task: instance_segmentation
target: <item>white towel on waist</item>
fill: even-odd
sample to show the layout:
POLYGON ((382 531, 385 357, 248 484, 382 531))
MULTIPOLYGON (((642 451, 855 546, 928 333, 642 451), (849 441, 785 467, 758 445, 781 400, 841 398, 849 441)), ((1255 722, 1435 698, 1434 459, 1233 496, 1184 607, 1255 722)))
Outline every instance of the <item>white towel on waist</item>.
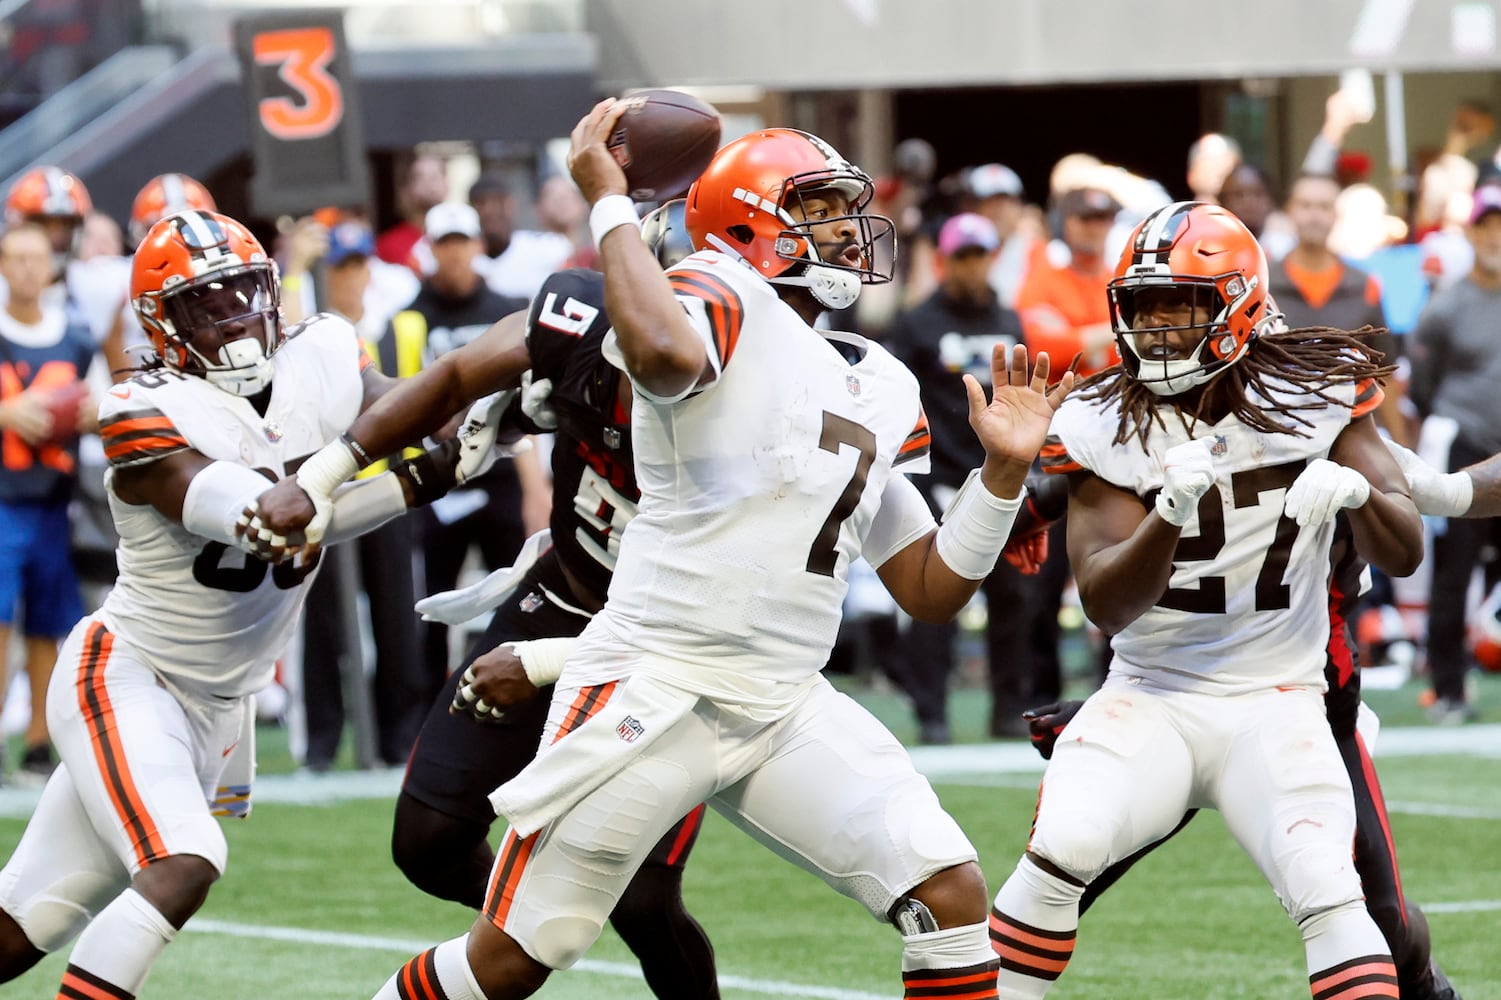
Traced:
MULTIPOLYGON (((498 815, 508 820, 518 836, 526 837, 555 820, 620 771, 695 708, 700 696, 666 684, 646 674, 636 673, 620 680, 603 708, 578 727, 542 750, 523 771, 491 793, 488 799, 498 815)), ((578 692, 560 687, 553 697, 573 700, 578 692)))

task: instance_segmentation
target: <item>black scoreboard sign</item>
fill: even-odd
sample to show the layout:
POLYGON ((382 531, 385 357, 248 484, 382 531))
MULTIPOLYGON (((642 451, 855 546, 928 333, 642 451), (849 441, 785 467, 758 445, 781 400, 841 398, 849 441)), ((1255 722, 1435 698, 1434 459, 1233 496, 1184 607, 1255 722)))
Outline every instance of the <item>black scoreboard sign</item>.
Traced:
POLYGON ((368 201, 368 174, 357 90, 343 29, 342 12, 335 10, 282 11, 238 20, 235 26, 235 40, 247 102, 248 122, 255 168, 250 187, 251 208, 261 216, 305 214, 319 207, 361 205, 368 201))

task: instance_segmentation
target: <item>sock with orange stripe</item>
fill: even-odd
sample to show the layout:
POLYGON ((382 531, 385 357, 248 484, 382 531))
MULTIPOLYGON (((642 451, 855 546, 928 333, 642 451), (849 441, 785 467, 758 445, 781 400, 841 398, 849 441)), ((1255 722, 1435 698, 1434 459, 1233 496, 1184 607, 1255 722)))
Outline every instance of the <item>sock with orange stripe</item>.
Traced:
POLYGON ((1300 924, 1310 973, 1310 988, 1314 1000, 1371 1000, 1375 998, 1394 1000, 1400 996, 1395 966, 1384 938, 1361 901, 1357 900, 1324 910, 1303 919, 1300 924))
POLYGON ((82 933, 74 947, 57 996, 59 1000, 131 1000, 142 987, 155 960, 176 935, 177 931, 163 915, 133 888, 127 888, 100 912, 82 933))
POLYGON ((945 1000, 995 1000, 998 963, 989 945, 985 923, 976 924, 904 936, 902 958, 904 998, 941 998, 945 1000))
POLYGON ((1073 953, 1077 933, 1079 904, 1084 888, 1047 873, 1025 856, 996 896, 990 920, 991 944, 1000 961, 997 996, 1003 1000, 1036 1000, 1046 995, 1052 984, 1062 973, 1073 953))
POLYGON ((486 1000, 485 995, 475 980, 467 959, 467 935, 445 942, 414 957, 392 976, 372 1000, 486 1000))

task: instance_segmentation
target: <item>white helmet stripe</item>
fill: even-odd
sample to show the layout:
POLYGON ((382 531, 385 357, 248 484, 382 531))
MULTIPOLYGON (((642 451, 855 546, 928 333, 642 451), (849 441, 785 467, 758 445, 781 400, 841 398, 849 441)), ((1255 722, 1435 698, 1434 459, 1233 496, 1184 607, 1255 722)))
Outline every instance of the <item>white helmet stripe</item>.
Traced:
POLYGON ((160 180, 163 191, 164 206, 169 212, 181 206, 186 206, 187 202, 186 189, 181 175, 176 173, 163 174, 160 180))

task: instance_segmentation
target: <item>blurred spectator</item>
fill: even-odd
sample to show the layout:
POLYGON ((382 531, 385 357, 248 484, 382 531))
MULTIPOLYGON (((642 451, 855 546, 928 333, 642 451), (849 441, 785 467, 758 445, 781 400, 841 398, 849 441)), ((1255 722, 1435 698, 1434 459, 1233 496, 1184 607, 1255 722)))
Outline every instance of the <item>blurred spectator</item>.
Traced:
POLYGON ((1241 148, 1234 139, 1219 133, 1207 133, 1193 143, 1188 150, 1186 179, 1193 200, 1216 203, 1224 183, 1232 171, 1242 160, 1241 148))
POLYGON ((1372 185, 1360 183, 1345 187, 1336 198, 1334 226, 1329 238, 1329 248, 1346 261, 1367 271, 1379 282, 1382 308, 1387 327, 1395 337, 1398 353, 1402 353, 1406 335, 1412 331, 1430 293, 1429 283, 1423 271, 1423 250, 1418 244, 1406 242, 1407 226, 1401 219, 1389 213, 1385 196, 1372 185))
MULTIPOLYGON (((536 209, 538 224, 542 231, 565 236, 572 242, 574 249, 570 266, 590 266, 597 255, 588 228, 588 204, 570 178, 561 174, 555 174, 545 179, 539 188, 536 209)), ((471 203, 473 203, 473 193, 471 189, 471 203)))
POLYGON ((415 156, 406 169, 397 193, 397 210, 402 219, 382 233, 377 240, 377 253, 379 258, 389 263, 413 267, 420 275, 424 270, 414 261, 413 250, 423 235, 423 221, 428 211, 448 198, 447 162, 436 156, 419 154, 415 156))
MULTIPOLYGON (((1372 342, 1393 362, 1399 355, 1398 347, 1386 328, 1379 283, 1369 274, 1346 263, 1329 247, 1336 218, 1335 204, 1340 192, 1337 182, 1330 176, 1302 175, 1293 182, 1285 209, 1295 228, 1298 242, 1282 260, 1269 265, 1270 292, 1290 328, 1327 327, 1354 332, 1369 327, 1383 331, 1372 342)), ((1398 442, 1407 443, 1410 437, 1401 414, 1399 382, 1390 382, 1376 418, 1398 442)))
POLYGON ((1422 172, 1414 224, 1414 237, 1423 249, 1423 270, 1436 289, 1449 287, 1469 274, 1473 265, 1473 248, 1469 236, 1469 223, 1478 173, 1469 161, 1457 156, 1444 155, 1434 160, 1422 172))
POLYGON ((1255 164, 1243 162, 1232 171, 1223 184, 1219 199, 1220 204, 1237 216, 1258 239, 1269 260, 1276 260, 1286 255, 1296 242, 1296 234, 1290 221, 1278 210, 1273 186, 1267 174, 1255 164))
POLYGON ((937 281, 934 248, 938 228, 948 213, 943 208, 935 181, 937 166, 936 150, 926 140, 914 137, 902 140, 893 148, 892 161, 893 174, 882 199, 896 226, 897 268, 895 277, 900 291, 900 308, 908 308, 925 299, 935 288, 937 281))
POLYGON ((482 253, 475 255, 474 266, 491 289, 499 295, 529 301, 549 274, 565 266, 576 250, 573 236, 559 232, 519 229, 515 228, 516 200, 505 178, 500 173, 482 173, 470 188, 469 201, 479 220, 483 242, 482 253))
MULTIPOLYGON (((1435 293, 1424 312, 1413 335, 1411 397, 1424 423, 1419 447, 1425 458, 1447 471, 1457 470, 1501 451, 1501 352, 1496 351, 1496 329, 1501 326, 1501 187, 1485 185, 1475 191, 1469 233, 1474 249, 1474 265, 1465 279, 1435 293)), ((1450 519, 1435 533, 1431 550, 1432 575, 1427 653, 1435 700, 1430 709, 1433 720, 1442 724, 1463 723, 1476 715, 1466 695, 1466 595, 1473 572, 1485 552, 1495 553, 1501 545, 1501 519, 1450 519)), ((1496 583, 1497 566, 1494 560, 1486 566, 1486 591, 1496 583)))
POLYGON ((79 585, 71 560, 68 508, 77 465, 79 429, 93 429, 95 408, 81 379, 94 355, 93 338, 79 314, 46 297, 55 269, 48 233, 40 226, 22 222, 0 235, 0 269, 10 292, 0 316, 0 425, 4 442, 0 452, 0 664, 8 663, 16 614, 23 613, 25 637, 25 667, 30 683, 31 709, 20 773, 30 783, 40 784, 54 767, 45 711, 47 685, 56 661, 57 645, 83 614, 79 585))
POLYGON ((1444 150, 1445 154, 1464 157, 1478 168, 1492 160, 1497 150, 1495 117, 1487 103, 1477 99, 1460 100, 1454 111, 1446 135, 1444 150))
MULTIPOLYGON (((934 514, 941 515, 984 453, 969 424, 968 403, 961 376, 972 373, 985 387, 990 385, 992 352, 997 345, 1011 346, 1022 341, 1022 330, 1017 314, 1002 306, 988 279, 1002 246, 998 230, 984 215, 963 212, 944 223, 937 240, 939 287, 922 303, 901 315, 888 331, 888 348, 916 374, 932 431, 932 474, 921 483, 934 514)), ((1003 560, 984 585, 989 613, 990 678, 998 709, 1016 720, 1028 704, 1024 695, 1004 698, 1025 670, 1029 636, 1026 589, 1018 572, 1003 560)), ((945 699, 955 659, 956 625, 913 621, 907 634, 903 685, 912 699, 923 743, 944 743, 950 738, 945 699)))
POLYGON ((1024 276, 1030 249, 1047 235, 1039 212, 1026 204, 1021 179, 1009 168, 996 162, 972 168, 963 175, 963 190, 970 209, 988 219, 996 228, 1001 244, 988 278, 1004 307, 1012 307, 1024 276))
POLYGON ((1113 263, 1105 258, 1105 244, 1121 205, 1103 189, 1082 188, 1063 192, 1056 205, 1061 222, 1063 254, 1048 251, 1034 254, 1016 301, 1031 352, 1047 351, 1058 367, 1066 366, 1075 355, 1082 355, 1078 372, 1082 378, 1119 361, 1105 288, 1113 273, 1113 263))
POLYGON ((81 261, 87 261, 100 256, 123 256, 125 251, 122 230, 112 217, 102 212, 92 211, 85 218, 77 258, 81 261))
MULTIPOLYGON (((505 297, 489 288, 474 266, 484 247, 480 218, 474 206, 445 202, 430 209, 425 220, 425 232, 437 265, 410 305, 392 319, 392 333, 380 343, 380 365, 385 373, 406 376, 446 352, 469 342, 505 315, 527 307, 527 300, 505 297)), ((477 547, 488 570, 510 565, 526 537, 547 524, 551 495, 534 451, 497 465, 488 473, 410 516, 419 519, 424 575, 423 596, 454 588, 471 546, 477 547)), ((448 626, 430 622, 424 634, 422 707, 429 706, 446 680, 449 662, 448 626)))

